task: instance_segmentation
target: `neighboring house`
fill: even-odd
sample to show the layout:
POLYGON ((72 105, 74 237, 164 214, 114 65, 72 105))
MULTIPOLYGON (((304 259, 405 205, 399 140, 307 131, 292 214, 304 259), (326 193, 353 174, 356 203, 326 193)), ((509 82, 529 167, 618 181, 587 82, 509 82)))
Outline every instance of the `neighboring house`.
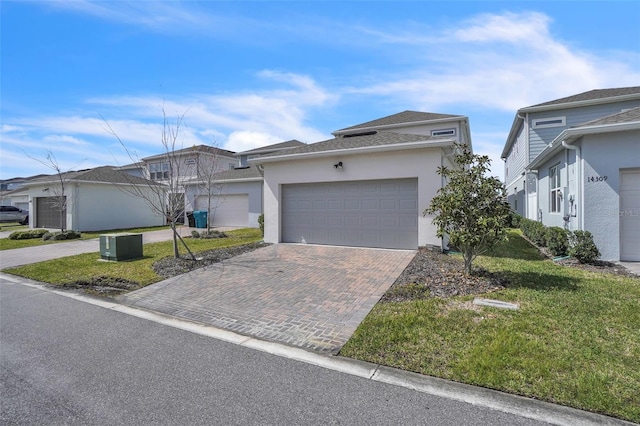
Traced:
POLYGON ((505 179, 510 202, 515 211, 527 218, 540 221, 547 226, 559 226, 571 230, 587 230, 591 232, 604 260, 619 260, 640 261, 640 206, 638 202, 640 183, 640 145, 638 108, 640 104, 640 87, 595 90, 521 109, 517 113, 502 154, 505 164, 505 179))
POLYGON ((271 153, 305 145, 304 143, 294 140, 289 141, 258 148, 235 154, 238 159, 238 164, 234 169, 220 172, 215 175, 214 180, 215 186, 211 192, 211 200, 209 196, 208 185, 197 178, 185 183, 187 211, 200 210, 208 211, 211 226, 226 226, 259 227, 258 218, 263 211, 263 173, 257 166, 248 164, 247 159, 271 153))
POLYGON ((285 242, 387 248, 412 249, 427 245, 442 247, 442 240, 436 236, 436 228, 432 223, 433 217, 422 215, 442 185, 442 177, 436 173, 438 167, 450 164, 453 142, 471 144, 468 118, 464 116, 406 111, 386 117, 336 131, 333 139, 260 156, 248 162, 263 167, 264 184, 265 241, 270 243, 285 242))
POLYGON ((117 168, 133 176, 143 177, 166 185, 168 189, 168 196, 179 205, 186 205, 185 190, 185 183, 220 172, 234 169, 238 163, 234 152, 205 145, 199 145, 191 147, 167 152, 143 158, 138 162, 117 168))
POLYGON ((66 229, 78 231, 94 231, 165 225, 165 217, 152 209, 143 198, 133 195, 129 190, 134 186, 148 194, 148 199, 153 200, 155 191, 150 190, 148 185, 159 185, 146 179, 133 176, 109 166, 104 166, 86 170, 66 172, 61 175, 52 175, 34 179, 24 185, 29 198, 30 228, 47 228, 60 229, 61 225, 66 229), (64 203, 60 202, 62 198, 61 179, 64 184, 64 203), (66 211, 62 210, 66 203, 66 211))
POLYGON ((43 174, 27 177, 18 177, 0 181, 0 204, 3 205, 14 206, 24 210, 29 210, 29 205, 28 194, 26 193, 24 185, 31 180, 45 176, 47 176, 43 174))

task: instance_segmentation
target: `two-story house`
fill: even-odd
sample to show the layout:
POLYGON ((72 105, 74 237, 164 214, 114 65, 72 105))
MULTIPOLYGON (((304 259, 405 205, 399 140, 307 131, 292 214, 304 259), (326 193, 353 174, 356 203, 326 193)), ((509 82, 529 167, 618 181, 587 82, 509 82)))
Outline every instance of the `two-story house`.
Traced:
POLYGON ((258 217, 263 213, 263 171, 257 166, 249 163, 248 160, 264 155, 279 151, 284 152, 289 149, 306 145, 296 139, 240 152, 235 154, 237 164, 233 169, 221 171, 212 176, 212 182, 206 182, 200 177, 195 177, 185 182, 187 211, 196 210, 205 210, 208 214, 208 219, 211 226, 237 226, 258 228, 258 217))
POLYGON ((637 202, 640 185, 640 147, 638 107, 640 107, 640 87, 621 88, 594 90, 528 107, 518 109, 502 153, 505 164, 505 181, 511 205, 516 212, 527 218, 540 221, 547 226, 559 226, 571 230, 590 230, 604 260, 640 260, 640 206, 637 202))
POLYGON ((459 142, 471 145, 469 122, 466 116, 412 111, 406 111, 335 131, 334 138, 249 159, 249 163, 261 167, 264 174, 264 187, 265 241, 272 243, 285 242, 409 249, 427 245, 441 247, 443 241, 437 237, 431 216, 423 216, 424 211, 443 184, 442 179, 437 173, 438 167, 450 164, 453 144, 459 142))

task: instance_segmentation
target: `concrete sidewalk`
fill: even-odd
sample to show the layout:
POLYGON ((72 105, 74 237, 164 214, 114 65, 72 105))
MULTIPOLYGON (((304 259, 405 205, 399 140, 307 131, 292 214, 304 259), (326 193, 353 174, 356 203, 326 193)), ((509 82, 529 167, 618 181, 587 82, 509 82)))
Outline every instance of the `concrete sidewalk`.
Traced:
MULTIPOLYGON (((85 253, 100 252, 99 238, 87 240, 78 240, 10 250, 4 250, 0 251, 0 269, 8 268, 18 266, 85 253)), ((143 232, 143 244, 172 240, 172 230, 168 228, 163 230, 143 232)), ((177 229, 180 236, 191 236, 191 231, 196 228, 181 227, 177 229)), ((229 230, 238 228, 214 228, 217 230, 229 230)))

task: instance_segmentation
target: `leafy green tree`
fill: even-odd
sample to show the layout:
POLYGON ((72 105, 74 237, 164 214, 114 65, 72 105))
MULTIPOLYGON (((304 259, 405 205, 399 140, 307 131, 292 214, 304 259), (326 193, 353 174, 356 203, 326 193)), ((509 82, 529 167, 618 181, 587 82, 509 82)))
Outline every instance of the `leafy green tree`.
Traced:
POLYGON ((437 173, 445 178, 446 184, 431 201, 430 207, 424 211, 424 215, 436 215, 432 222, 437 226, 437 237, 448 237, 450 245, 463 254, 465 273, 471 274, 473 262, 477 256, 483 254, 497 243, 507 239, 507 223, 511 210, 507 200, 505 187, 497 177, 487 176, 490 166, 490 159, 486 156, 473 154, 466 144, 454 144, 453 167, 449 168, 444 166, 438 168, 437 173))

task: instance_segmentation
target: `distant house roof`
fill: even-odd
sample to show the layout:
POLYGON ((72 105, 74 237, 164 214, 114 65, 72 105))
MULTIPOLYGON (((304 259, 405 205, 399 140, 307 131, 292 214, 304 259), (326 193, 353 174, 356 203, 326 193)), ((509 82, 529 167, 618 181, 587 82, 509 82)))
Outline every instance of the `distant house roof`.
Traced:
POLYGON ((633 99, 640 98, 640 86, 636 86, 632 87, 628 87, 604 89, 597 89, 566 97, 534 105, 520 109, 520 111, 527 111, 539 109, 546 109, 545 107, 571 106, 571 104, 594 103, 601 103, 618 101, 622 98, 631 98, 633 99))
POLYGON ((457 115, 422 112, 406 110, 402 112, 367 122, 338 130, 332 133, 335 135, 346 133, 350 133, 356 130, 371 129, 382 127, 389 127, 406 124, 414 124, 440 120, 459 119, 466 118, 463 116, 457 115))
MULTIPOLYGON (((103 166, 95 168, 77 171, 62 172, 62 176, 65 181, 80 182, 105 183, 143 185, 161 185, 161 184, 117 170, 114 166, 103 166)), ((46 183, 55 183, 59 181, 59 176, 56 174, 34 179, 27 183, 27 185, 46 183)))
POLYGON ((553 155, 562 149, 562 142, 571 143, 586 135, 616 132, 634 130, 640 130, 640 107, 631 109, 577 125, 563 131, 527 166, 527 169, 534 170, 542 164, 553 155))
POLYGON ((194 146, 177 150, 172 151, 169 153, 164 153, 142 158, 143 161, 148 161, 158 159, 163 159, 169 154, 173 156, 176 155, 186 155, 199 152, 212 154, 217 155, 222 155, 232 157, 236 154, 232 151, 226 150, 211 146, 205 145, 194 145, 194 146))
POLYGON ((346 150, 355 150, 354 153, 367 148, 378 148, 389 147, 392 149, 404 144, 410 144, 412 147, 419 142, 423 142, 438 146, 441 144, 450 144, 454 140, 446 137, 434 137, 423 135, 393 133, 391 132, 375 132, 371 134, 351 137, 347 135, 323 141, 265 155, 249 160, 252 162, 259 163, 277 159, 291 159, 312 154, 331 153, 346 150))
POLYGON ((567 108, 574 108, 589 105, 594 105, 631 100, 640 99, 640 86, 603 89, 597 89, 566 97, 522 108, 516 112, 509 134, 500 158, 506 159, 514 143, 517 138, 517 134, 524 122, 523 113, 546 111, 552 111, 567 108))
MULTIPOLYGON (((238 167, 234 169, 222 171, 212 176, 214 182, 219 182, 221 183, 235 181, 259 181, 263 179, 263 173, 256 165, 250 165, 245 167, 238 167)), ((194 177, 183 182, 186 185, 195 185, 203 182, 199 177, 194 177)))
POLYGON ((290 140, 284 142, 256 148, 247 151, 239 152, 235 154, 236 156, 243 155, 254 155, 258 154, 269 153, 280 150, 293 148, 306 145, 306 144, 297 140, 290 140))

